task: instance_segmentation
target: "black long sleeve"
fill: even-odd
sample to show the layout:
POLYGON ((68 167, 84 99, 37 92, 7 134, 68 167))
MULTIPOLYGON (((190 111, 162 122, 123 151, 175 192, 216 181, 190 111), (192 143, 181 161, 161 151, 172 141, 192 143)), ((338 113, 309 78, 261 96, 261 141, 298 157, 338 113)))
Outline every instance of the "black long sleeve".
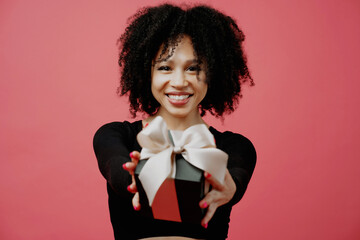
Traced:
POLYGON ((131 178, 128 172, 124 171, 122 167, 123 164, 131 160, 129 156, 130 152, 135 150, 140 151, 141 149, 137 142, 135 137, 142 128, 135 127, 128 122, 113 122, 103 126, 95 133, 93 144, 95 154, 98 160, 98 164, 100 171, 115 192, 121 195, 125 193, 127 195, 126 187, 131 183, 131 178))
POLYGON ((221 133, 211 127, 210 130, 214 136, 216 140, 217 147, 225 152, 229 155, 228 165, 227 167, 235 183, 237 188, 233 198, 228 204, 233 205, 240 201, 244 194, 246 190, 254 170, 257 158, 255 149, 253 145, 250 140, 240 134, 236 134, 231 132, 227 132, 221 133))
POLYGON ((133 210, 131 200, 133 195, 126 190, 127 186, 131 183, 131 178, 127 171, 123 170, 122 165, 126 162, 130 161, 129 152, 136 150, 140 152, 141 148, 136 140, 136 135, 141 131, 142 127, 141 120, 133 123, 125 122, 115 122, 103 125, 95 134, 93 143, 95 154, 97 158, 100 171, 107 181, 108 187, 110 216, 114 231, 115 239, 135 239, 156 236, 182 236, 203 239, 226 239, 227 236, 232 206, 238 202, 244 194, 254 169, 256 160, 256 152, 251 142, 246 138, 241 135, 230 132, 226 132, 222 133, 211 127, 209 129, 214 136, 216 141, 217 147, 225 152, 229 155, 228 166, 229 171, 235 182, 237 189, 232 200, 228 203, 218 208, 206 229, 199 225, 171 222, 153 219, 147 219, 143 217, 137 212, 133 210))

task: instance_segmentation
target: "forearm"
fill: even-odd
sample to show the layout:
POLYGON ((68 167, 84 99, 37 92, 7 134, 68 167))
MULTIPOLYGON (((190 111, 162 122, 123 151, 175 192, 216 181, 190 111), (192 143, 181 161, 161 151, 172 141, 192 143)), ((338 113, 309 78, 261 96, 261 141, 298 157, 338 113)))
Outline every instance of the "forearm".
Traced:
POLYGON ((94 150, 98 163, 99 169, 101 173, 116 193, 122 193, 126 192, 126 188, 131 182, 131 177, 128 172, 123 169, 122 166, 124 163, 130 161, 129 152, 129 136, 128 132, 124 130, 122 131, 121 125, 112 126, 115 124, 107 124, 100 128, 96 133, 94 137, 93 144, 94 150))

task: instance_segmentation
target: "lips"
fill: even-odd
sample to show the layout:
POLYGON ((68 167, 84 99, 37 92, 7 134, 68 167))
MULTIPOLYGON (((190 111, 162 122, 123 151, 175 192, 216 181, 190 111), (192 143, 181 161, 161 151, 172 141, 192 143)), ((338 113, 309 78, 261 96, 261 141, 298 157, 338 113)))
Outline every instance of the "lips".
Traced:
POLYGON ((171 93, 166 93, 166 95, 168 98, 169 102, 173 104, 174 105, 182 105, 186 104, 189 100, 190 97, 194 95, 189 93, 183 92, 169 92, 171 93))

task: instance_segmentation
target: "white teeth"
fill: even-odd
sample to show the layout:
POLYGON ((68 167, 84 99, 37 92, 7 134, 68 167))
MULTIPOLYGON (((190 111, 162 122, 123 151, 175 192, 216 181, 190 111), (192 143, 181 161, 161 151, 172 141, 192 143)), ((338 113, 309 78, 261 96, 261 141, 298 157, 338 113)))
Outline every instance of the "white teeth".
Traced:
POLYGON ((175 100, 183 100, 189 97, 191 95, 168 95, 169 98, 175 100))

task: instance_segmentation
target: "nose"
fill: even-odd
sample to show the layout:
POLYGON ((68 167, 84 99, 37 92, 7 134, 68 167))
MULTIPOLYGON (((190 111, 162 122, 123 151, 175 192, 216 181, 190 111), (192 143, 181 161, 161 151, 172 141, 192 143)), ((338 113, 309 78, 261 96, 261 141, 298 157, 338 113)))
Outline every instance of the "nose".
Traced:
POLYGON ((172 74, 170 82, 171 86, 175 87, 176 88, 182 88, 188 86, 188 81, 187 81, 185 73, 182 71, 176 71, 172 74))

